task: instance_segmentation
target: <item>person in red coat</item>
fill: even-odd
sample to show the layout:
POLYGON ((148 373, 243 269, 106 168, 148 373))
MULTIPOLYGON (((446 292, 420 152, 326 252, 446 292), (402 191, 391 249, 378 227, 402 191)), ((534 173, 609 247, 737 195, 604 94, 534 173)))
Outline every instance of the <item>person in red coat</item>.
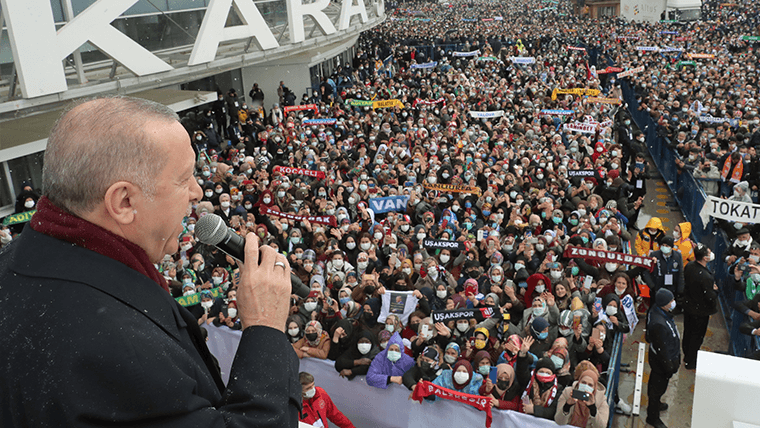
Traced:
POLYGON ((315 386, 314 376, 306 372, 300 372, 299 377, 302 388, 303 406, 303 410, 299 417, 299 421, 318 427, 329 427, 328 420, 341 428, 355 428, 352 422, 341 412, 336 407, 324 389, 315 386))

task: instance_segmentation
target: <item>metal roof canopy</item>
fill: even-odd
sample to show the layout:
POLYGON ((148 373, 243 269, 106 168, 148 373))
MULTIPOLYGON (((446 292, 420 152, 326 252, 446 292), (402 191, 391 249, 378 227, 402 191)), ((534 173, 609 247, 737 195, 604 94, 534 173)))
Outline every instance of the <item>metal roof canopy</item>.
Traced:
MULTIPOLYGON (((66 106, 54 110, 39 114, 2 122, 0 126, 3 130, 0 134, 0 162, 6 161, 38 152, 44 150, 48 135, 53 125, 66 106)), ((153 89, 130 94, 131 97, 143 98, 163 104, 175 111, 179 112, 214 102, 217 98, 216 92, 200 91, 192 91, 164 88, 162 89, 153 89)))

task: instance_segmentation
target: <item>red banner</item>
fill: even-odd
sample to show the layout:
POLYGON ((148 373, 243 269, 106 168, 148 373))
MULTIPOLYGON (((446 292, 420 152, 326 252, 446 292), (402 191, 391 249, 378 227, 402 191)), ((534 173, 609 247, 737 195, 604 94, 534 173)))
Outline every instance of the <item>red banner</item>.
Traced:
POLYGON ((609 66, 604 69, 597 71, 597 74, 601 74, 616 73, 625 71, 622 68, 609 66))
POLYGON ((285 114, 286 114, 292 111, 312 110, 316 113, 318 113, 318 107, 314 104, 305 104, 307 105, 285 106, 283 110, 285 114))
POLYGON ((645 257, 623 253, 601 250, 597 250, 580 247, 569 246, 565 248, 563 257, 568 258, 582 258, 586 260, 590 260, 605 263, 616 263, 628 265, 639 266, 648 269, 651 273, 654 269, 655 258, 645 257))
POLYGON ((303 175, 320 179, 325 179, 325 172, 306 169, 283 166, 276 166, 273 168, 273 172, 280 173, 284 175, 303 175))
POLYGON ((296 221, 300 221, 307 220, 312 223, 322 224, 329 225, 335 227, 337 226, 336 216, 330 216, 326 215, 322 216, 305 216, 282 212, 268 207, 263 208, 263 214, 272 215, 278 216, 278 217, 296 221))
POLYGON ((442 398, 470 405, 479 410, 486 412, 486 428, 490 428, 492 420, 491 405, 490 398, 482 396, 468 394, 438 386, 430 382, 422 380, 418 382, 414 391, 412 399, 421 402, 423 398, 433 395, 442 398))

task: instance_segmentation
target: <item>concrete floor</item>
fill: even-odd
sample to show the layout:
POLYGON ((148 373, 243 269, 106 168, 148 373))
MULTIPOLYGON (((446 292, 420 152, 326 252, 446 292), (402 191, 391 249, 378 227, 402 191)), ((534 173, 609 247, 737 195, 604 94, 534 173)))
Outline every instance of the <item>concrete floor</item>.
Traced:
MULTIPOLYGON (((682 364, 678 373, 671 378, 668 389, 662 400, 669 404, 669 410, 661 414, 661 419, 670 428, 690 428, 695 378, 695 371, 685 369, 682 364)), ((643 212, 647 217, 656 216, 661 218, 666 231, 670 234, 676 224, 685 221, 681 212, 675 205, 672 195, 661 177, 653 166, 653 161, 649 159, 652 178, 648 180, 643 212)), ((630 373, 621 373, 619 385, 619 394, 628 404, 633 404, 639 343, 645 343, 645 318, 641 315, 639 324, 633 333, 628 335, 623 345, 621 364, 629 364, 630 373)), ((720 312, 711 317, 702 350, 725 353, 728 349, 729 337, 725 322, 720 312)), ((636 416, 615 415, 612 426, 618 428, 641 428, 650 426, 645 423, 647 399, 647 385, 649 374, 648 351, 645 356, 640 415, 636 416)), ((679 331, 683 333, 683 314, 675 317, 679 331)))

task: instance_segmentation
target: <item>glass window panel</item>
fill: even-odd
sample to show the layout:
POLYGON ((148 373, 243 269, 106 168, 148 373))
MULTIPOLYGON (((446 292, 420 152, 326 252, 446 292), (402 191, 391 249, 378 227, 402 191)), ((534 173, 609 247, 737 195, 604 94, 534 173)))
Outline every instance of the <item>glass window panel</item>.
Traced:
POLYGON ((206 7, 209 1, 205 0, 168 0, 168 10, 176 11, 179 10, 199 8, 206 7))
POLYGON ((0 176, 3 178, 0 178, 0 207, 13 206, 15 202, 12 197, 12 195, 9 186, 8 180, 6 179, 4 167, 3 169, 1 164, 0 167, 0 176))
POLYGON ((61 0, 50 0, 51 5, 55 22, 63 22, 64 20, 63 8, 62 7, 61 0))
POLYGON ((127 10, 122 16, 141 14, 158 13, 160 11, 164 11, 168 10, 166 0, 150 0, 150 2, 147 0, 140 0, 127 10))
POLYGON ((75 16, 82 12, 83 11, 88 7, 94 3, 95 3, 95 0, 72 0, 72 5, 74 13, 75 16))
POLYGON ((42 185, 42 173, 44 152, 37 153, 14 159, 7 161, 13 183, 15 192, 20 192, 23 181, 30 181, 35 190, 41 189, 42 185))

